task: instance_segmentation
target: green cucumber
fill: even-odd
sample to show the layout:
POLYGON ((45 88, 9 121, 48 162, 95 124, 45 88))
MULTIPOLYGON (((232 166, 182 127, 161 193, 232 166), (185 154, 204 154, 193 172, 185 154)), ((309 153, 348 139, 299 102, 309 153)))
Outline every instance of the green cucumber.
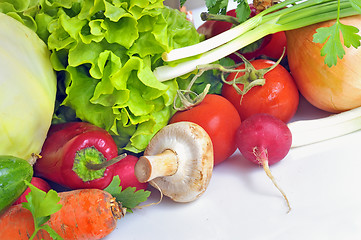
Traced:
POLYGON ((26 160, 12 156, 0 156, 0 213, 8 207, 20 197, 23 192, 28 188, 24 180, 30 182, 33 176, 33 168, 26 160))

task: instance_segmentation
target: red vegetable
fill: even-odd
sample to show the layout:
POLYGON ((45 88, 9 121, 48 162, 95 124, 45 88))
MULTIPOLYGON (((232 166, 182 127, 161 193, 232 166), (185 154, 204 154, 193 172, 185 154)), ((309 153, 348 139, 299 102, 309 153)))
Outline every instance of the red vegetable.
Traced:
MULTIPOLYGON (((222 95, 230 101, 235 106, 239 113, 242 120, 246 119, 252 115, 258 113, 268 113, 280 119, 285 122, 287 122, 293 117, 297 110, 299 102, 299 93, 296 85, 291 75, 283 66, 278 64, 275 68, 264 74, 265 82, 263 86, 253 86, 248 92, 243 95, 239 94, 232 85, 227 84, 223 84, 222 95)), ((275 64, 273 61, 264 59, 258 59, 250 62, 255 69, 257 70, 269 68, 275 64)), ((243 71, 238 73, 231 73, 225 81, 230 82, 239 77, 244 76, 243 71)), ((258 78, 262 78, 262 76, 257 76, 259 73, 254 72, 249 74, 247 82, 258 78)), ((243 84, 237 84, 240 90, 243 90, 244 86, 243 84)), ((246 65, 242 65, 237 69, 244 69, 246 65)))
MULTIPOLYGON (((243 55, 247 59, 253 59, 261 56, 262 55, 272 59, 279 59, 287 45, 287 41, 286 38, 284 31, 265 36, 262 40, 254 44, 253 43, 251 48, 245 48, 237 52, 243 55)), ((225 21, 208 20, 200 26, 197 30, 199 33, 204 35, 206 39, 210 38, 230 29, 233 25, 233 23, 225 21)), ((237 63, 242 62, 242 59, 238 56, 232 53, 229 57, 237 63)), ((256 15, 256 10, 253 5, 254 4, 249 4, 251 11, 250 17, 256 15)), ((235 8, 227 12, 228 16, 236 17, 236 13, 235 8)))
MULTIPOLYGON (((31 182, 31 184, 38 188, 39 189, 45 191, 43 192, 48 192, 51 188, 49 184, 44 180, 41 178, 36 177, 32 177, 31 182)), ((25 192, 12 204, 14 205, 19 204, 23 202, 27 202, 26 195, 31 191, 29 187, 25 190, 25 192)))
POLYGON ((89 123, 81 122, 73 122, 61 124, 51 126, 48 136, 43 146, 41 153, 42 157, 38 159, 34 167, 35 174, 72 189, 87 188, 95 188, 102 189, 108 186, 112 179, 113 175, 113 167, 108 167, 116 158, 118 154, 117 145, 109 133, 105 130, 89 123))
POLYGON ((291 132, 285 123, 271 115, 262 113, 260 114, 256 114, 243 121, 236 135, 236 140, 238 148, 244 157, 248 160, 263 167, 267 175, 284 197, 290 210, 290 206, 287 197, 277 184, 269 169, 269 165, 276 163, 284 158, 289 152, 292 142, 292 137, 291 132))
MULTIPOLYGON (((271 59, 277 60, 282 57, 283 51, 287 49, 287 40, 286 35, 284 31, 280 31, 282 32, 277 32, 271 35, 267 35, 269 36, 269 41, 259 50, 259 54, 267 57, 271 59)), ((287 51, 286 50, 284 56, 288 55, 287 54, 287 51)))
POLYGON ((139 182, 136 176, 135 177, 134 169, 135 165, 138 161, 137 157, 132 155, 128 155, 128 156, 118 162, 118 163, 114 164, 114 176, 118 175, 120 180, 120 184, 122 187, 122 189, 125 189, 129 187, 136 187, 136 190, 143 190, 147 189, 148 185, 148 182, 143 183, 139 182))
POLYGON ((183 121, 187 121, 195 123, 201 126, 208 134, 212 140, 214 152, 214 165, 218 164, 222 162, 232 155, 236 149, 235 137, 236 131, 240 125, 241 121, 236 109, 234 107, 227 99, 219 95, 211 94, 207 94, 203 101, 199 104, 188 110, 183 111, 179 111, 170 119, 170 123, 173 123, 183 121))

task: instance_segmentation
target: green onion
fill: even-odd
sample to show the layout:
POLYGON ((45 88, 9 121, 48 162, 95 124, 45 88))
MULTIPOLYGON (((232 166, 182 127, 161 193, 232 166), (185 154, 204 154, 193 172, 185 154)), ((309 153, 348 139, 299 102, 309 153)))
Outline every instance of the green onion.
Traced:
POLYGON ((361 129, 361 107, 357 108, 323 118, 310 120, 301 120, 289 123, 288 126, 292 134, 292 143, 291 147, 298 147, 307 145, 327 140, 348 134, 357 131, 361 129))
POLYGON ((215 39, 211 38, 195 45, 173 50, 168 53, 164 53, 162 57, 164 61, 168 61, 170 65, 164 65, 157 68, 153 71, 154 74, 159 81, 166 81, 178 77, 196 70, 198 66, 212 63, 270 34, 277 32, 290 30, 329 20, 350 16, 358 14, 357 10, 354 9, 350 0, 305 0, 301 2, 296 0, 286 0, 275 5, 265 10, 254 17, 249 19, 236 27, 225 32, 215 39))

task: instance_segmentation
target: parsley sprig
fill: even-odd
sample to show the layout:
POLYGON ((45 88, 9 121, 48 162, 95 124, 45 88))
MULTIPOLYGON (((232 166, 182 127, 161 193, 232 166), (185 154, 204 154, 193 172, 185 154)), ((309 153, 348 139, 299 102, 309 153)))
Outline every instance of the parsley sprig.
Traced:
POLYGON ((63 205, 59 204, 60 198, 57 193, 57 192, 51 189, 47 193, 37 188, 33 185, 27 181, 25 181, 31 190, 26 197, 28 202, 23 202, 22 206, 27 209, 32 213, 34 224, 35 229, 29 240, 32 240, 41 229, 47 231, 51 237, 55 240, 61 240, 64 239, 52 229, 46 222, 50 219, 50 215, 51 215, 60 210, 63 205))
MULTIPOLYGON (((338 58, 342 59, 345 54, 344 46, 348 48, 352 47, 356 48, 360 46, 361 35, 356 34, 360 31, 355 27, 350 25, 346 25, 340 22, 340 0, 338 0, 338 13, 336 21, 332 26, 328 27, 322 27, 318 28, 313 36, 313 41, 316 43, 325 43, 321 50, 321 55, 325 57, 325 63, 329 67, 336 65, 338 58), (343 39, 343 44, 341 40, 341 34, 343 39)), ((359 10, 361 13, 361 5, 360 1, 350 0, 350 1, 354 8, 359 10)))
POLYGON ((111 194, 112 196, 116 198, 116 200, 122 204, 122 207, 126 208, 128 212, 132 212, 132 209, 139 205, 141 203, 146 201, 150 195, 150 191, 139 190, 137 191, 135 187, 130 187, 123 189, 122 188, 120 184, 120 181, 119 176, 114 176, 112 181, 104 190, 111 194))

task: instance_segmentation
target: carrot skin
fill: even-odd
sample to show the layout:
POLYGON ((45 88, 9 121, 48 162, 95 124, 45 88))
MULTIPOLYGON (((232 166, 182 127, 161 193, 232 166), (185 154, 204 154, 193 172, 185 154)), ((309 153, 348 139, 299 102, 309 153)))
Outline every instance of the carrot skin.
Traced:
MULTIPOLYGON (((114 212, 121 211, 118 205, 114 203, 113 197, 108 193, 102 190, 96 189, 81 189, 67 192, 58 193, 61 199, 59 203, 63 206, 60 210, 52 215, 47 223, 53 229, 64 239, 91 240, 101 239, 109 234, 115 229, 118 218, 114 216, 114 212)), ((32 216, 30 211, 22 207, 22 205, 15 205, 6 210, 0 217, 0 240, 28 240, 31 235, 34 231, 34 225, 32 216)), ((40 240, 52 239, 46 231, 40 230, 34 239, 40 240)))

